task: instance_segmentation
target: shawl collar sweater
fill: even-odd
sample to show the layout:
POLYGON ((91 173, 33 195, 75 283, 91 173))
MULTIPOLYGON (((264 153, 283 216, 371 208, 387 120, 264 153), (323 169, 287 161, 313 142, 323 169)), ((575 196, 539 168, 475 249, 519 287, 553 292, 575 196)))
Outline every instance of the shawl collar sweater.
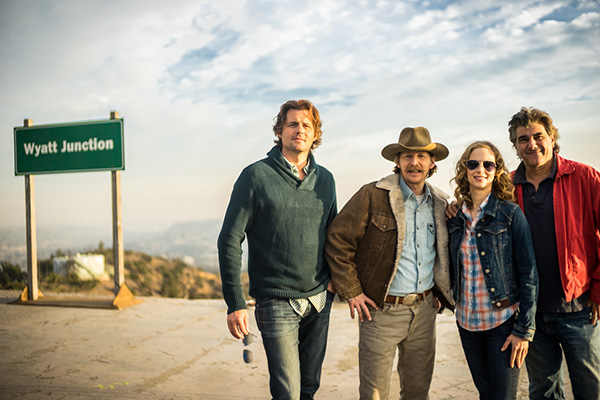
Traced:
POLYGON ((306 298, 325 290, 329 281, 329 270, 323 255, 323 249, 327 228, 337 213, 335 183, 332 174, 314 161, 314 156, 310 153, 309 171, 303 180, 295 177, 278 147, 273 147, 265 159, 260 160, 244 169, 234 186, 218 240, 219 263, 224 296, 229 313, 246 307, 240 276, 241 271, 242 243, 248 237, 248 269, 250 281, 250 297, 306 298))

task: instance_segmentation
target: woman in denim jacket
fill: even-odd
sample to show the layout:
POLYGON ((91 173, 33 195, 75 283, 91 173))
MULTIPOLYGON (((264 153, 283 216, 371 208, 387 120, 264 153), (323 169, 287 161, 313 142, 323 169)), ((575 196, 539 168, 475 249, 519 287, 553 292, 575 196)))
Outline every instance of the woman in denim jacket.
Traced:
POLYGON ((464 352, 475 384, 482 399, 516 399, 520 367, 527 354, 529 343, 533 338, 535 330, 535 314, 538 280, 529 226, 521 209, 514 202, 513 187, 500 152, 494 145, 486 141, 478 141, 468 146, 458 162, 453 180, 457 186, 455 194, 460 210, 457 216, 447 221, 450 238, 451 272, 456 308, 457 323, 464 352))

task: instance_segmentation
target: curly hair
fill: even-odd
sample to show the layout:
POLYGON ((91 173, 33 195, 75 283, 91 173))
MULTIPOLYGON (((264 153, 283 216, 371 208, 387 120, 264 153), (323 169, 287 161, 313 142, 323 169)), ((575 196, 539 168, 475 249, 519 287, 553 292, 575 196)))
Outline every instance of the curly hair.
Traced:
POLYGON ((282 146, 281 138, 277 137, 282 133, 286 120, 287 114, 289 110, 307 110, 312 123, 315 137, 310 150, 313 151, 321 144, 322 133, 322 123, 318 109, 309 100, 301 99, 299 100, 289 100, 283 104, 280 108, 279 114, 274 118, 275 122, 273 126, 273 130, 277 138, 273 141, 281 150, 282 146))
POLYGON ((454 194, 460 207, 465 202, 469 208, 473 207, 473 201, 472 201, 465 162, 468 161, 473 150, 480 148, 487 148, 494 154, 496 166, 494 179, 492 185, 492 192, 501 200, 515 201, 514 192, 514 187, 510 178, 508 169, 498 148, 489 141, 475 141, 467 147, 458 161, 455 168, 455 177, 450 180, 456 183, 456 187, 454 194))
POLYGON ((516 148, 516 143, 517 137, 516 130, 520 127, 529 128, 534 124, 539 124, 544 126, 546 132, 550 137, 554 139, 554 145, 553 149, 554 153, 558 154, 560 150, 560 146, 558 144, 558 140, 560 136, 557 128, 553 125, 553 121, 547 112, 533 107, 528 108, 522 107, 518 113, 514 114, 508 124, 509 126, 509 138, 515 148, 516 148))

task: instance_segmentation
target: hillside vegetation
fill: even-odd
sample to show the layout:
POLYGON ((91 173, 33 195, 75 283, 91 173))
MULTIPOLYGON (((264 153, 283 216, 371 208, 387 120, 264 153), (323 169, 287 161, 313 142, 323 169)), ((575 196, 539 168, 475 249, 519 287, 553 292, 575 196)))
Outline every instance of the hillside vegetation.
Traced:
MULTIPOLYGON (((125 283, 134 295, 192 299, 217 299, 222 298, 220 276, 186 264, 181 259, 170 259, 149 255, 141 252, 126 250, 124 259, 125 269, 125 283)), ((58 249, 50 258, 39 260, 39 287, 42 292, 61 293, 68 293, 72 292, 110 295, 114 294, 114 273, 112 249, 105 249, 100 242, 99 248, 85 253, 101 254, 105 256, 107 274, 105 278, 91 281, 81 280, 73 273, 65 277, 52 273, 52 257, 66 255, 58 249)), ((26 285, 27 277, 20 267, 3 261, 0 273, 0 289, 11 289, 22 290, 26 285)), ((243 281, 246 295, 248 284, 247 274, 243 274, 243 281)))

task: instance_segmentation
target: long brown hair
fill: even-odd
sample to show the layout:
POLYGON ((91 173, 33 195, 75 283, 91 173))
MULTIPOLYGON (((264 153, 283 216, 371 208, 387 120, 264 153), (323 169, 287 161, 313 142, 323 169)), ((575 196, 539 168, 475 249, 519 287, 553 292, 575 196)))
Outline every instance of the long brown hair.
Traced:
POLYGON ((514 192, 514 187, 510 178, 509 173, 501 154, 495 145, 488 141, 476 141, 467 147, 458 161, 455 170, 455 177, 450 180, 456 183, 456 188, 454 192, 455 197, 460 207, 465 202, 470 209, 473 206, 467 174, 467 170, 465 162, 468 161, 473 150, 480 148, 487 148, 494 154, 496 166, 495 174, 492 186, 492 192, 501 200, 515 201, 514 192))

